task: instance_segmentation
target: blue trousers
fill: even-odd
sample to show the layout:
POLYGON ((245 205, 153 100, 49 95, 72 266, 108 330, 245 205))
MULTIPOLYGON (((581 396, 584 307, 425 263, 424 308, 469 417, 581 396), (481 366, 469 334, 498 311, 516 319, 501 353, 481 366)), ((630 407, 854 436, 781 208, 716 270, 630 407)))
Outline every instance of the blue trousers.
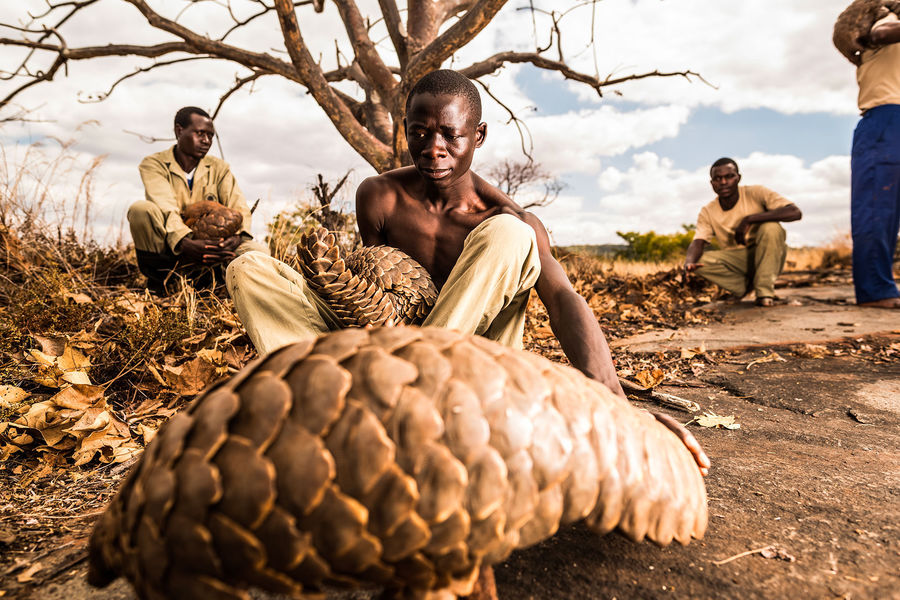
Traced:
POLYGON ((893 257, 900 227, 900 105, 881 105, 866 111, 854 132, 851 159, 851 228, 853 244, 853 276, 857 303, 864 303, 900 296, 893 275, 893 257))

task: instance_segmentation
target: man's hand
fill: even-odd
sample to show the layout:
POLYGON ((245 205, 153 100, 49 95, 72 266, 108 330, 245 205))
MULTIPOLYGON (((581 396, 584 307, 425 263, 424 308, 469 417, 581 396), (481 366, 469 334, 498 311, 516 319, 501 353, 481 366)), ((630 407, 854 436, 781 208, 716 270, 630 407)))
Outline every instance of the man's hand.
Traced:
POLYGON ((693 435, 688 430, 672 417, 668 415, 657 413, 651 413, 658 421, 667 427, 678 436, 693 456, 700 471, 704 477, 708 474, 711 463, 709 458, 693 435))
POLYGON ((748 220, 746 216, 738 225, 735 229, 735 233, 734 234, 736 243, 742 245, 746 245, 746 236, 749 229, 752 224, 748 220))
POLYGON ((234 236, 220 242, 214 242, 207 240, 194 240, 188 237, 183 238, 179 243, 178 248, 181 252, 182 257, 188 262, 197 264, 212 265, 228 261, 234 258, 234 250, 240 242, 240 236, 234 236))
POLYGON ((224 250, 233 253, 242 242, 242 238, 239 234, 225 239, 218 242, 218 246, 224 250))
POLYGON ((695 262, 685 262, 684 266, 684 270, 689 273, 699 268, 705 266, 701 263, 695 262))

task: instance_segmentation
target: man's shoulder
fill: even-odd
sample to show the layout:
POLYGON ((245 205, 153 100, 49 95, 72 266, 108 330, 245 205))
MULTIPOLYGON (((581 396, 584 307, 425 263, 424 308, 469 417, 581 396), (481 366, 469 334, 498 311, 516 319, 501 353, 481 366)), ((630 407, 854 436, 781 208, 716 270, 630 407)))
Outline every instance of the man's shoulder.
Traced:
POLYGON ((417 173, 413 167, 402 167, 376 175, 368 177, 361 182, 357 190, 357 197, 364 197, 368 199, 379 199, 394 198, 403 193, 408 193, 410 188, 416 181, 417 173))
POLYGON ((765 186, 761 185, 745 185, 739 186, 745 193, 752 194, 766 194, 775 193, 770 189, 765 186))
POLYGON ((200 164, 206 165, 217 170, 223 169, 228 171, 230 168, 229 164, 224 160, 220 158, 213 156, 207 154, 207 155, 202 158, 200 164))
POLYGON ((174 156, 172 148, 168 148, 148 155, 143 158, 140 164, 142 166, 154 164, 160 164, 165 165, 170 163, 174 160, 174 156))

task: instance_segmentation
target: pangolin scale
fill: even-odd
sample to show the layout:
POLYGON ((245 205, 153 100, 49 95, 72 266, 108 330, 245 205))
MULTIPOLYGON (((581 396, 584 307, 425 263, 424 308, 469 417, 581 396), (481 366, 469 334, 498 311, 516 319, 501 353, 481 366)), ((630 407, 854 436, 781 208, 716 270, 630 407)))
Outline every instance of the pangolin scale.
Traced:
POLYGON ((202 200, 186 207, 181 214, 183 222, 192 230, 194 240, 222 240, 236 235, 241 229, 243 222, 243 217, 240 212, 214 201, 202 200))
POLYGON ((303 234, 297 248, 299 269, 308 284, 336 313, 345 327, 393 325, 417 325, 422 323, 437 299, 438 292, 427 271, 416 261, 400 250, 385 245, 361 247, 342 259, 334 235, 322 227, 312 232, 303 234))
POLYGON ((510 552, 552 536, 561 524, 582 520, 600 535, 616 528, 636 542, 646 537, 661 545, 703 536, 707 522, 706 489, 693 459, 679 438, 652 417, 571 368, 480 338, 435 328, 394 327, 344 330, 282 348, 211 389, 163 426, 97 524, 90 542, 90 582, 102 586, 121 574, 130 580, 141 599, 246 598, 248 586, 296 596, 330 586, 382 586, 399 590, 407 598, 424 598, 431 589, 467 593, 480 567, 503 560, 510 552))

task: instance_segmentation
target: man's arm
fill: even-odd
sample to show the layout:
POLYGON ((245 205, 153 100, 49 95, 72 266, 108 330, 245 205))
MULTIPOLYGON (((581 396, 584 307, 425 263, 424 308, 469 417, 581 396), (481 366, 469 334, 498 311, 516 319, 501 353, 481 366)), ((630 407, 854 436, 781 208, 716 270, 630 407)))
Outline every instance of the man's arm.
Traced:
POLYGON ((785 222, 795 221, 801 219, 802 213, 796 205, 792 204, 791 204, 772 210, 754 214, 744 217, 735 230, 735 241, 739 244, 744 244, 747 232, 752 225, 761 223, 774 221, 785 222))
POLYGON ((535 287, 539 297, 547 309, 551 328, 572 365, 589 377, 598 380, 619 396, 625 397, 617 376, 607 341, 594 314, 583 297, 575 291, 561 266, 552 255, 548 235, 542 223, 532 213, 525 213, 525 221, 535 230, 541 265, 541 272, 535 287))
POLYGON ((387 243, 384 227, 384 202, 387 194, 391 193, 380 179, 380 176, 366 178, 359 186, 356 193, 355 205, 357 220, 357 225, 362 239, 363 245, 368 246, 383 244, 387 243))
POLYGON ((873 46, 881 46, 900 42, 900 20, 888 20, 875 25, 871 30, 869 34, 869 40, 873 46))
POLYGON ((689 246, 686 252, 686 257, 684 265, 685 271, 690 272, 702 266, 703 266, 699 261, 708 242, 703 239, 699 239, 695 238, 689 246))

